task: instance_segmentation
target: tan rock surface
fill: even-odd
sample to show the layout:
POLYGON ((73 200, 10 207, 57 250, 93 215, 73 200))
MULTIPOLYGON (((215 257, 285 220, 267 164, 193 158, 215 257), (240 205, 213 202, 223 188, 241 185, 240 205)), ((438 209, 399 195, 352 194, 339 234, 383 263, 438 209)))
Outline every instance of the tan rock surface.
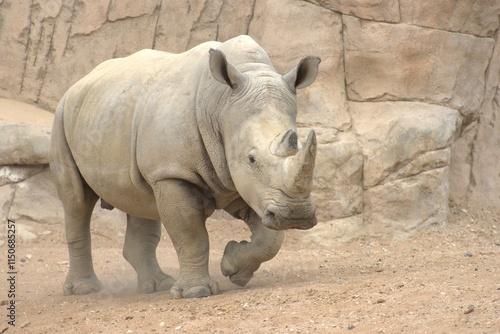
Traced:
POLYGON ((484 98, 485 73, 492 55, 494 40, 489 38, 479 38, 469 35, 452 33, 440 30, 426 29, 409 25, 398 25, 364 21, 354 17, 344 16, 345 31, 346 73, 347 92, 349 99, 357 101, 413 100, 441 104, 459 110, 466 119, 466 124, 479 117, 478 111, 484 98))
POLYGON ((286 73, 296 66, 301 58, 308 55, 313 55, 321 57, 320 71, 314 85, 298 92, 299 110, 297 122, 303 126, 309 126, 331 127, 344 130, 350 126, 350 119, 347 109, 344 82, 342 36, 341 32, 342 26, 341 15, 307 3, 290 0, 258 0, 256 4, 249 32, 263 47, 270 56, 277 70, 282 74, 286 73), (306 26, 303 22, 309 22, 306 26))
POLYGON ((52 125, 53 115, 46 111, 24 103, 0 98, 0 165, 25 164, 30 165, 35 164, 44 164, 48 163, 48 149, 52 125))
POLYGON ((497 0, 458 0, 422 1, 400 0, 401 21, 406 23, 443 30, 460 32, 484 37, 489 36, 493 36, 495 31, 499 28, 500 2, 497 0))
POLYGON ((353 118, 354 129, 358 136, 362 148, 364 160, 363 175, 363 183, 365 188, 373 187, 387 181, 411 176, 435 168, 440 168, 448 165, 450 157, 449 147, 458 136, 461 122, 460 113, 450 108, 416 102, 388 102, 362 103, 350 102, 350 108, 353 118))
POLYGON ((471 163, 472 171, 470 194, 471 198, 481 203, 486 202, 491 205, 496 206, 500 205, 500 116, 500 34, 498 29, 494 55, 492 59, 497 59, 490 66, 487 73, 487 81, 485 98, 480 110, 481 117, 478 126, 477 134, 474 140, 473 158, 471 163))
POLYGON ((318 148, 314 180, 314 190, 312 195, 315 203, 318 203, 318 219, 325 221, 357 215, 363 212, 363 187, 362 182, 363 176, 363 159, 362 152, 357 139, 353 133, 344 133, 340 132, 333 138, 328 138, 328 133, 325 134, 321 128, 318 132, 318 148))
POLYGON ((399 0, 305 0, 317 5, 333 11, 362 18, 365 19, 377 21, 394 22, 399 22, 400 20, 399 0))
POLYGON ((205 41, 214 40, 224 41, 236 36, 248 33, 248 26, 252 17, 255 0, 241 0, 227 1, 217 0, 213 1, 207 0, 184 1, 168 0, 162 2, 155 40, 155 48, 161 50, 179 53, 191 48, 205 41))
POLYGON ((365 233, 374 236, 391 236, 395 238, 405 238, 422 228, 434 224, 443 225, 447 221, 449 189, 448 183, 449 171, 448 166, 423 172, 407 178, 394 180, 368 189, 364 192, 364 213, 365 233))

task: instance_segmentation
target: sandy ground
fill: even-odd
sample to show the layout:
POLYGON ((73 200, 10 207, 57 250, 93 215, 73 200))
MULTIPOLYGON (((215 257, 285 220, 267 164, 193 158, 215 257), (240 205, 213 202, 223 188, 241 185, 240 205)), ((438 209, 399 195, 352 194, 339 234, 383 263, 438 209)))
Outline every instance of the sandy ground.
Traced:
MULTIPOLYGON (((1 312, 0 333, 338 333, 500 333, 500 216, 484 209, 462 209, 454 207, 447 227, 429 227, 403 242, 365 238, 340 247, 325 247, 299 242, 289 234, 278 256, 262 266, 248 286, 241 288, 231 284, 220 272, 219 265, 225 244, 232 239, 248 239, 249 233, 241 222, 234 221, 210 220, 207 225, 211 236, 211 275, 220 282, 223 294, 195 300, 173 300, 167 292, 144 295, 135 293, 135 273, 121 255, 125 224, 116 230, 103 226, 92 226, 95 270, 106 288, 102 292, 86 296, 62 296, 62 284, 69 266, 62 226, 48 228, 39 224, 34 231, 39 237, 32 242, 17 243, 16 328, 7 324, 6 244, 1 246, 1 312)), ((160 244, 159 259, 166 272, 177 276, 177 260, 170 242, 165 236, 160 244)))

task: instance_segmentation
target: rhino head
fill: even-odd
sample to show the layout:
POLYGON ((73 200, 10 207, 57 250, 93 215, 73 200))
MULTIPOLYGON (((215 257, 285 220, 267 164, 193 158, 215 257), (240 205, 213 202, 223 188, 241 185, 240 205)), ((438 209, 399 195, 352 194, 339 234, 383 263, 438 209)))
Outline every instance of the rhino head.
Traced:
POLYGON ((316 134, 312 129, 304 143, 300 148, 296 128, 296 118, 297 112, 296 89, 306 87, 313 83, 317 75, 320 59, 316 57, 304 57, 297 66, 287 74, 282 76, 275 71, 269 63, 256 62, 239 64, 238 68, 229 62, 222 51, 211 49, 210 54, 210 69, 214 79, 230 87, 225 92, 229 95, 220 113, 222 137, 228 166, 234 186, 243 199, 262 219, 262 223, 270 229, 281 230, 292 228, 301 229, 308 229, 317 224, 316 210, 311 201, 310 195, 316 154, 316 134))

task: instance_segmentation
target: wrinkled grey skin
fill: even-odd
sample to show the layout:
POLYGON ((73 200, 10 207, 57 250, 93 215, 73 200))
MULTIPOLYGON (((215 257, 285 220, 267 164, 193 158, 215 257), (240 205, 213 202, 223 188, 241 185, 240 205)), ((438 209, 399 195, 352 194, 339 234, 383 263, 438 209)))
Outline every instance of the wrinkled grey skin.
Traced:
POLYGON ((70 259, 70 268, 64 286, 64 294, 85 294, 98 291, 101 285, 94 272, 91 253, 90 216, 99 197, 104 208, 116 207, 127 213, 127 227, 123 255, 137 272, 139 291, 146 293, 168 289, 174 298, 201 297, 219 293, 218 283, 209 277, 208 266, 209 245, 205 222, 215 209, 223 209, 246 222, 252 233, 251 242, 228 242, 221 264, 222 271, 234 284, 245 285, 262 263, 274 257, 281 246, 286 228, 308 229, 316 224, 315 209, 310 200, 310 195, 316 148, 316 139, 313 131, 302 148, 298 147, 295 121, 297 112, 295 89, 308 86, 316 78, 319 58, 305 57, 297 67, 283 77, 275 72, 266 53, 249 36, 240 36, 224 43, 207 42, 181 54, 144 50, 125 58, 106 61, 69 89, 58 106, 53 127, 50 154, 50 165, 65 212, 65 227, 70 259), (177 251, 180 268, 179 278, 175 280, 160 269, 156 256, 156 248, 160 238, 162 221, 177 251))

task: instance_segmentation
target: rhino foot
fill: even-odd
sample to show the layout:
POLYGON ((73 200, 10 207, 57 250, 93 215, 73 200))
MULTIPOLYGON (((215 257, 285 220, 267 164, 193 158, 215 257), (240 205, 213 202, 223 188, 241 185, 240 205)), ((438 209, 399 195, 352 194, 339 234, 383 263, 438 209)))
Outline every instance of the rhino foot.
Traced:
POLYGON ((253 276, 253 271, 243 270, 239 270, 234 267, 228 260, 228 259, 224 257, 221 262, 221 269, 224 276, 229 276, 230 281, 234 284, 240 286, 244 286, 250 281, 253 276))
POLYGON ((239 243, 235 241, 230 241, 226 246, 221 263, 221 270, 224 276, 228 276, 231 282, 240 286, 245 286, 250 281, 253 276, 253 274, 259 267, 261 263, 253 263, 250 261, 244 261, 241 255, 245 253, 244 249, 249 243, 245 241, 239 243))
POLYGON ((208 296, 220 294, 220 291, 218 283, 210 278, 200 280, 192 280, 185 282, 178 280, 170 290, 171 296, 176 299, 183 298, 195 298, 208 297, 208 296))
POLYGON ((83 295, 92 293, 97 292, 101 290, 102 286, 101 282, 95 277, 90 277, 92 278, 76 279, 67 278, 64 284, 63 289, 64 295, 68 296, 71 295, 83 295))
POLYGON ((138 291, 145 294, 157 292, 171 289, 171 288, 175 283, 175 279, 172 277, 162 272, 160 272, 152 277, 144 278, 139 278, 138 283, 138 291))

